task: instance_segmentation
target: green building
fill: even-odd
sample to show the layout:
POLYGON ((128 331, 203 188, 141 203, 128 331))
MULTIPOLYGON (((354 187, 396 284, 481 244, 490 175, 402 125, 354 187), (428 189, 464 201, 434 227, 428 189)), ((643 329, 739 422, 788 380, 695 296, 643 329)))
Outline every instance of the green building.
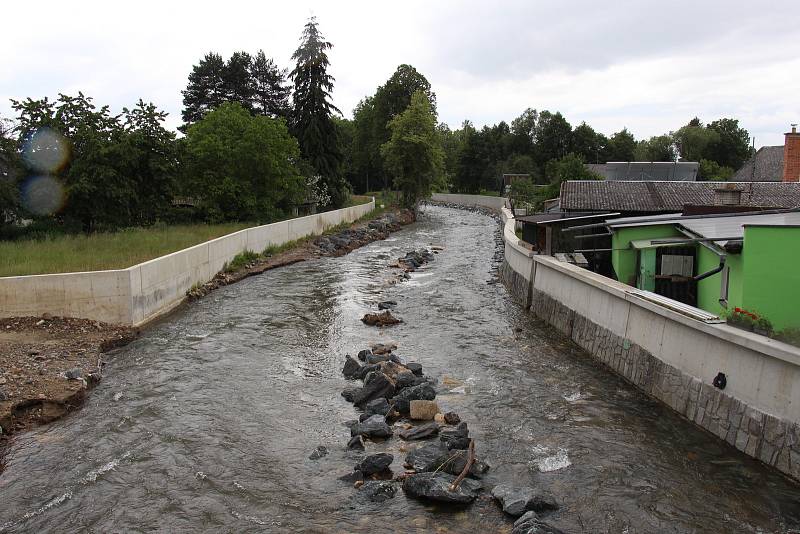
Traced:
POLYGON ((718 315, 740 308, 768 319, 776 330, 800 327, 800 214, 799 210, 715 215, 684 216, 673 214, 615 219, 607 221, 612 243, 611 260, 615 276, 621 282, 674 299, 718 315))

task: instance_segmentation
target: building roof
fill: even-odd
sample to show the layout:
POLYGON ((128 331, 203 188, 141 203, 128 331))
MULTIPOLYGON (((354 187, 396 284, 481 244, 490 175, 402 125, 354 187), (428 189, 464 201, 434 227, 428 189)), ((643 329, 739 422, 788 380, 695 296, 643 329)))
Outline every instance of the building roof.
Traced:
POLYGON ((685 205, 717 205, 717 189, 741 191, 740 206, 766 208, 792 208, 800 206, 800 183, 748 182, 741 183, 725 182, 630 181, 566 181, 561 184, 560 208, 569 211, 611 211, 653 213, 676 211, 681 211, 685 205))
POLYGON ((762 147, 735 172, 730 181, 745 182, 778 182, 782 181, 783 167, 784 145, 778 146, 766 146, 762 147))
POLYGON ((516 220, 524 224, 545 224, 555 222, 563 222, 586 219, 610 217, 619 214, 610 212, 597 213, 593 212, 544 212, 526 216, 515 217, 516 220))
POLYGON ((614 181, 696 181, 700 163, 694 162, 609 162, 604 164, 585 164, 588 169, 602 176, 605 180, 614 181))
POLYGON ((612 220, 606 225, 612 229, 670 224, 674 224, 700 238, 715 239, 717 245, 724 246, 727 240, 739 240, 743 238, 744 232, 744 226, 792 226, 800 225, 800 210, 785 211, 780 211, 740 214, 740 213, 710 216, 706 215, 695 216, 667 215, 651 217, 634 217, 612 220))

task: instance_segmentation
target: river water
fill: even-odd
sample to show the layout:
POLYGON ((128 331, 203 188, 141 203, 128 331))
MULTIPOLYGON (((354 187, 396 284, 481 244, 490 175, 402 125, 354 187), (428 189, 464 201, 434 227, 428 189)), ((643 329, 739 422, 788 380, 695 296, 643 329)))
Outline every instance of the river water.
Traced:
MULTIPOLYGON (((105 377, 83 409, 58 422, 17 437, 8 453, 8 467, 0 479, 0 531, 5 532, 468 532, 509 532, 511 523, 488 497, 463 510, 446 510, 407 499, 401 491, 385 504, 360 503, 355 489, 339 480, 361 457, 343 449, 350 433, 343 423, 357 414, 341 397, 343 357, 376 342, 397 341, 400 355, 423 364, 426 374, 440 379, 439 403, 459 413, 476 439, 478 456, 492 466, 486 481, 533 485, 551 491, 563 506, 547 520, 568 532, 789 532, 800 527, 800 487, 701 431, 606 370, 548 326, 531 318, 512 302, 493 272, 497 223, 482 215, 440 207, 426 207, 418 223, 342 258, 324 258, 275 270, 219 290, 179 311, 112 355, 105 377), (409 250, 431 245, 446 247, 433 261, 400 284, 387 284, 395 272, 386 265, 409 250), (395 299, 404 324, 381 331, 361 324, 360 317, 383 299, 395 299), (307 458, 318 444, 331 452, 316 462, 307 458)), ((402 469, 401 441, 396 438, 381 444, 368 444, 368 452, 395 452, 395 469, 402 469)))

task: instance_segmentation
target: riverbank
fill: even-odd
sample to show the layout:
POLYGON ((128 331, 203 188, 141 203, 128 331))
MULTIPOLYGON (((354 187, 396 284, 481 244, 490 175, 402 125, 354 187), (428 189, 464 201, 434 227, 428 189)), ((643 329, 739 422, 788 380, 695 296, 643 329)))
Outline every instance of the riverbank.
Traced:
MULTIPOLYGON (((0 449, 9 436, 32 427, 59 419, 82 404, 87 392, 101 379, 105 352, 128 343, 138 335, 136 329, 80 319, 46 317, 0 318, 0 449)), ((0 472, 2 472, 2 456, 0 456, 0 472)))
MULTIPOLYGON (((140 329, 89 320, 46 316, 40 317, 27 317, 0 319, 0 474, 3 469, 3 447, 10 436, 36 426, 57 420, 82 405, 89 390, 101 380, 105 352, 129 343, 139 335, 140 329)), ((324 256, 341 256, 374 241, 386 238, 391 233, 415 221, 413 211, 396 209, 381 213, 376 217, 359 221, 344 228, 339 227, 324 234, 290 243, 271 253, 217 274, 211 281, 191 289, 188 294, 189 301, 199 299, 216 289, 276 268, 324 256)))

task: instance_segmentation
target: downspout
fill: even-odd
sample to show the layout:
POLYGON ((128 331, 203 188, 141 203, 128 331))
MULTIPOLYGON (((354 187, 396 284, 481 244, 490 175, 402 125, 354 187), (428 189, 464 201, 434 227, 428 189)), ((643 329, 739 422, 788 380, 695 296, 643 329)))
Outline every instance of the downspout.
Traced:
POLYGON ((725 266, 726 262, 726 254, 719 254, 719 258, 720 258, 718 267, 706 272, 693 277, 692 280, 698 282, 716 274, 721 272, 725 266))

